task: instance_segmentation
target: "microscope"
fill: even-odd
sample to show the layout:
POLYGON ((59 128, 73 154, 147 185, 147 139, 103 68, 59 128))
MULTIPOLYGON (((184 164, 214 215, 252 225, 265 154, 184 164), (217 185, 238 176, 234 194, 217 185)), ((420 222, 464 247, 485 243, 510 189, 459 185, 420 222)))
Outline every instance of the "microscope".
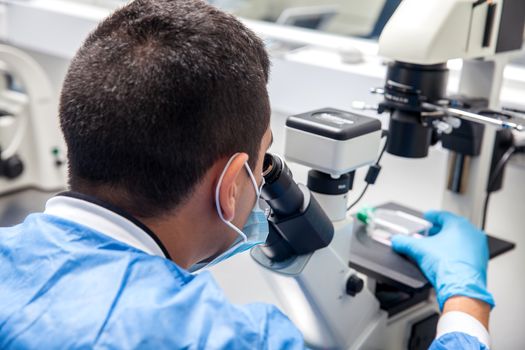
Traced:
POLYGON ((264 278, 275 293, 286 313, 303 333, 308 346, 312 348, 335 349, 405 349, 410 344, 427 344, 433 337, 432 328, 438 317, 435 304, 429 298, 431 288, 417 268, 382 244, 371 240, 366 233, 363 225, 357 224, 352 216, 348 214, 347 195, 353 184, 355 169, 367 166, 376 170, 379 151, 384 133, 378 119, 331 108, 317 110, 289 117, 286 123, 285 158, 309 167, 307 186, 294 183, 290 169, 278 155, 266 154, 264 162, 264 184, 261 196, 270 208, 269 224, 270 232, 266 243, 251 250, 250 255, 261 267, 264 278), (368 261, 370 255, 384 260, 382 264, 368 261), (406 264, 393 278, 390 273, 400 265, 406 264), (405 289, 403 282, 409 283, 405 289))
POLYGON ((46 191, 57 191, 64 188, 66 183, 65 148, 60 134, 52 88, 44 71, 32 58, 23 52, 11 46, 0 45, 0 194, 7 194, 29 188, 34 188, 46 191))
MULTIPOLYGON (((382 136, 389 135, 384 149, 391 154, 407 158, 427 157, 429 147, 439 142, 450 152, 449 173, 442 208, 467 217, 481 227, 484 220, 484 195, 500 188, 508 150, 516 146, 516 133, 525 130, 523 121, 512 114, 497 110, 504 66, 512 52, 521 49, 525 22, 525 3, 521 0, 404 0, 386 26, 379 40, 380 54, 391 59, 384 88, 372 90, 385 96, 377 111, 391 113, 388 133, 382 131, 378 120, 351 112, 327 108, 289 117, 286 123, 285 159, 310 167, 307 186, 296 184, 282 158, 267 154, 264 165, 265 184, 261 195, 271 209, 269 237, 265 245, 252 249, 251 256, 260 266, 264 276, 287 314, 302 332, 309 347, 329 349, 427 349, 434 337, 439 314, 430 286, 414 264, 369 237, 363 227, 348 213, 347 194, 352 187, 355 170, 364 166, 370 166, 367 176, 372 184, 380 171, 378 158, 382 136), (454 58, 464 58, 458 96, 447 96, 447 61, 454 58)), ((489 237, 490 258, 512 249, 512 243, 489 237)), ((396 203, 387 203, 384 207, 405 211, 417 216, 417 212, 396 203)))

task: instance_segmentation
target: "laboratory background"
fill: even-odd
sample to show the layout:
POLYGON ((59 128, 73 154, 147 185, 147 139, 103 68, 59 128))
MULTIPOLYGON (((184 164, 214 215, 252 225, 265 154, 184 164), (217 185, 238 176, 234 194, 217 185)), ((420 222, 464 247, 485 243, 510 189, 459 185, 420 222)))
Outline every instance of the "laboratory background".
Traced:
MULTIPOLYGON (((272 111, 271 124, 274 140, 271 149, 277 164, 284 159, 304 194, 306 190, 327 215, 335 236, 328 247, 305 255, 290 267, 271 262, 255 251, 244 253, 210 269, 231 302, 240 304, 258 301, 276 304, 300 328, 309 344, 329 348, 350 348, 364 339, 393 339, 390 349, 418 349, 416 342, 432 336, 438 319, 429 283, 414 264, 394 253, 379 237, 372 237, 353 216, 364 207, 383 208, 386 215, 400 211, 406 214, 391 220, 413 219, 408 225, 421 224, 414 218, 431 209, 445 209, 464 216, 491 235, 488 287, 497 302, 490 319, 492 350, 525 349, 525 193, 525 53, 523 49, 525 10, 522 0, 471 1, 449 0, 209 0, 211 4, 235 15, 263 39, 271 58, 271 73, 268 88, 272 111)), ((90 31, 123 2, 112 0, 4 0, 0 1, 0 223, 2 227, 17 224, 29 213, 42 210, 46 200, 67 187, 66 147, 61 135, 57 116, 59 93, 70 61, 90 31)), ((319 240, 326 239, 308 219, 299 224, 319 240)))

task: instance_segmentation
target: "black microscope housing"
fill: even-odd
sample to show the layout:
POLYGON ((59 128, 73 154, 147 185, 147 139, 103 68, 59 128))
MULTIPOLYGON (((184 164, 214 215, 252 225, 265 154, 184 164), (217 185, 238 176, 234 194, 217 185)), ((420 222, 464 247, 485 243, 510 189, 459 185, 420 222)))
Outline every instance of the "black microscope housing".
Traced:
POLYGON ((387 75, 384 90, 384 100, 380 105, 380 112, 387 110, 391 112, 389 128, 389 137, 387 152, 394 155, 410 158, 422 158, 427 156, 429 147, 437 141, 435 133, 431 123, 423 116, 421 104, 425 102, 436 103, 445 98, 448 78, 448 70, 445 63, 432 65, 418 65, 395 61, 388 65, 387 75))
POLYGON ((260 247, 263 253, 271 260, 276 262, 283 261, 294 256, 310 253, 329 245, 334 235, 334 229, 332 223, 319 204, 311 194, 308 187, 295 183, 291 172, 285 163, 280 157, 267 153, 264 160, 263 173, 265 180, 261 195, 271 209, 269 219, 269 235, 265 244, 260 247))

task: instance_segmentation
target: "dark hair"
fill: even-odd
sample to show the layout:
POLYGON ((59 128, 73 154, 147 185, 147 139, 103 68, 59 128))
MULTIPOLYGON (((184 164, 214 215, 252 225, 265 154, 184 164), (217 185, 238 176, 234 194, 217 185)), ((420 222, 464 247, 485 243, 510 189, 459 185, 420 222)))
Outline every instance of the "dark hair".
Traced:
POLYGON ((249 164, 253 168, 256 163, 262 137, 269 123, 270 109, 266 87, 269 72, 269 59, 261 40, 235 18, 201 1, 191 0, 136 0, 115 12, 105 20, 91 33, 73 59, 63 85, 60 102, 60 123, 67 143, 71 189, 81 191, 99 186, 114 189, 122 196, 119 205, 133 214, 143 217, 157 216, 175 208, 188 196, 210 167, 219 159, 230 156, 237 152, 246 152, 250 158, 249 164))

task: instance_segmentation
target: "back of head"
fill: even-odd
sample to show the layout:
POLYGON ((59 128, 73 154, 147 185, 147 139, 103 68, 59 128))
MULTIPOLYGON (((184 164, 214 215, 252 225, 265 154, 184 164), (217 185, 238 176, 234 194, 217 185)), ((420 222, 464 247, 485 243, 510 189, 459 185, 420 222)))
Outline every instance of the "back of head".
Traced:
POLYGON ((260 39, 237 20, 202 1, 194 0, 136 0, 115 12, 105 20, 89 36, 73 60, 64 82, 60 103, 60 121, 67 145, 70 171, 70 185, 73 190, 87 192, 94 188, 110 189, 116 202, 137 216, 146 217, 157 216, 174 209, 190 196, 195 186, 215 162, 236 152, 248 152, 251 167, 255 164, 261 140, 268 125, 270 112, 266 88, 269 66, 268 56, 260 39))

